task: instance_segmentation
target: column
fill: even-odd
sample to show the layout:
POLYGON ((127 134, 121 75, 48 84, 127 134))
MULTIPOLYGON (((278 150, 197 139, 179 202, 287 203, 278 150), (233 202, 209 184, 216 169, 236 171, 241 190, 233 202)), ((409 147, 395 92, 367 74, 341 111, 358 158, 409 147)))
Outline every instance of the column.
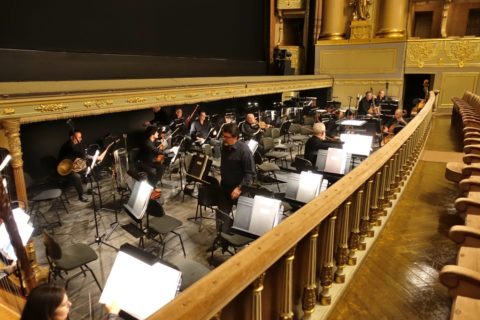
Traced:
POLYGON ((345 1, 343 0, 324 0, 322 6, 322 20, 321 33, 319 37, 322 40, 339 40, 344 39, 345 30, 345 26, 346 20, 344 15, 345 1))
POLYGON ((253 284, 252 305, 252 315, 251 319, 254 320, 261 320, 262 318, 262 292, 264 287, 263 283, 264 281, 265 273, 262 273, 259 278, 256 279, 253 284))
POLYGON ((406 23, 408 12, 408 0, 382 0, 380 5, 380 9, 378 26, 377 37, 386 38, 401 38, 405 37, 406 23))
POLYGON ((316 279, 317 257, 317 248, 318 234, 319 228, 317 225, 310 234, 308 248, 308 253, 307 282, 304 287, 303 297, 302 302, 302 308, 304 312, 303 319, 310 319, 315 307, 316 303, 316 279))
POLYGON ((11 164, 12 166, 17 196, 18 200, 23 201, 27 206, 27 195, 24 176, 22 155, 20 135, 20 119, 10 119, 8 120, 3 120, 1 123, 5 131, 8 140, 9 148, 10 153, 12 157, 11 164))
POLYGON ((322 230, 325 235, 325 240, 322 244, 323 249, 325 253, 324 254, 320 275, 321 291, 318 297, 321 305, 331 305, 331 296, 330 289, 332 286, 333 280, 334 260, 333 262, 334 247, 335 225, 337 214, 337 210, 331 214, 328 220, 322 223, 322 230))
POLYGON ((293 303, 292 299, 293 281, 293 264, 295 249, 295 247, 288 251, 284 258, 284 275, 282 293, 283 294, 281 307, 280 318, 282 320, 293 320, 294 313, 293 312, 293 303))

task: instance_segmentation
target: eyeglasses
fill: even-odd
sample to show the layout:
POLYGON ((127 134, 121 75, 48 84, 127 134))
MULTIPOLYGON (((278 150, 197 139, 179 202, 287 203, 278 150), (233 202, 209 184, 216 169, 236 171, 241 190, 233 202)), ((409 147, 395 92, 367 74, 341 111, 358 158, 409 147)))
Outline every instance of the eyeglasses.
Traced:
POLYGON ((234 137, 230 135, 225 135, 224 133, 223 138, 224 140, 233 139, 234 137))

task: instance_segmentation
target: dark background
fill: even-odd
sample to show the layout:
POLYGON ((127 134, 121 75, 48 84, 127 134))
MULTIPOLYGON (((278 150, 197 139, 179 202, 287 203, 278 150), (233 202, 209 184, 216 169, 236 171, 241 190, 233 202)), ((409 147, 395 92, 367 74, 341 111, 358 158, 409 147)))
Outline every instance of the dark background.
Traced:
POLYGON ((0 81, 93 79, 178 77, 195 76, 257 75, 266 73, 267 31, 268 16, 266 0, 138 0, 35 1, 3 0, 0 7, 0 81))

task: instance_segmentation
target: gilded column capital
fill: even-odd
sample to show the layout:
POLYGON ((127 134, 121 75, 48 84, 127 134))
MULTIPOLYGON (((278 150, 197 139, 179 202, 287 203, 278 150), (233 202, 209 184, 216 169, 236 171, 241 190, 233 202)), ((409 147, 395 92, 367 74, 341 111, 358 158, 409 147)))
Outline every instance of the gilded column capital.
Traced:
POLYGON ((8 139, 9 146, 9 150, 12 157, 12 167, 22 167, 23 165, 21 144, 20 135, 20 119, 7 119, 1 121, 2 126, 5 130, 6 135, 8 139))

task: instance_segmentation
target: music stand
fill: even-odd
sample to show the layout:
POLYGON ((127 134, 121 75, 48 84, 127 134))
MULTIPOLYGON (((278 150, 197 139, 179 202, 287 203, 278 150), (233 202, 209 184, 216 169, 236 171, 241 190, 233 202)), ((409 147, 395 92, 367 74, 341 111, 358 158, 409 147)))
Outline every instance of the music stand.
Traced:
POLYGON ((124 244, 120 248, 113 265, 98 303, 107 304, 114 302, 119 306, 121 310, 138 319, 146 319, 162 307, 175 298, 181 284, 181 272, 176 268, 147 253, 140 249, 128 244, 124 244))
POLYGON ((251 198, 240 196, 237 203, 237 208, 235 213, 232 227, 232 231, 250 237, 257 238, 270 230, 280 222, 283 212, 283 206, 280 200, 257 195, 253 198, 251 198))
POLYGON ((288 181, 287 188, 285 195, 285 200, 297 206, 302 206, 315 198, 328 185, 328 181, 325 183, 322 182, 323 178, 323 175, 307 171, 304 171, 299 174, 295 173, 289 173, 288 177, 288 181))
POLYGON ((190 165, 186 174, 189 177, 194 181, 209 185, 210 184, 207 180, 210 170, 212 164, 212 160, 207 156, 203 154, 195 154, 192 158, 190 165))
POLYGON ((345 150, 349 153, 354 155, 358 155, 367 157, 370 155, 373 139, 373 137, 369 135, 351 134, 340 134, 340 140, 344 142, 343 146, 343 150, 345 150))
MULTIPOLYGON (((30 222, 30 216, 26 214, 24 210, 20 208, 16 208, 12 210, 12 214, 18 230, 23 246, 25 246, 29 240, 34 230, 34 229, 30 222)), ((17 261, 17 257, 14 249, 11 243, 10 237, 6 229, 5 223, 0 224, 0 252, 6 259, 10 260, 17 261)))
POLYGON ((316 167, 318 171, 322 172, 326 172, 330 173, 343 175, 349 172, 350 170, 351 155, 346 150, 335 148, 330 148, 327 150, 318 150, 317 154, 316 167))
POLYGON ((100 193, 100 188, 98 183, 98 179, 95 179, 100 201, 100 208, 97 209, 95 198, 93 190, 94 184, 94 173, 93 171, 99 154, 99 150, 97 150, 94 155, 90 166, 88 166, 85 175, 85 177, 89 179, 90 187, 92 191, 92 203, 94 215, 95 229, 95 239, 90 245, 95 243, 98 245, 104 244, 113 249, 118 251, 119 250, 102 239, 106 236, 105 232, 103 235, 99 235, 98 216, 98 210, 101 210, 101 205, 102 203, 100 193))

